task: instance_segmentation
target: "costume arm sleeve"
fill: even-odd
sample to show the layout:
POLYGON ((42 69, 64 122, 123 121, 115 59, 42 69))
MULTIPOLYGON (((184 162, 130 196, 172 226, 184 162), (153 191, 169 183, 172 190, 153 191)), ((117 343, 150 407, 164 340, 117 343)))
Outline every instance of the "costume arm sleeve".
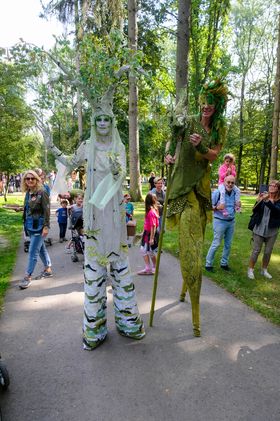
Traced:
POLYGON ((113 176, 114 180, 116 180, 120 178, 124 179, 126 175, 126 157, 125 150, 124 146, 119 149, 119 153, 118 154, 112 153, 110 157, 110 160, 111 172, 113 176))
POLYGON ((46 227, 50 228, 50 200, 48 194, 44 191, 43 190, 42 197, 42 205, 44 221, 43 226, 46 227))
POLYGON ((52 143, 49 147, 51 151, 54 155, 56 159, 62 163, 64 165, 70 170, 75 168, 81 164, 85 161, 85 153, 86 141, 81 144, 77 150, 72 156, 68 156, 66 155, 62 152, 52 143))

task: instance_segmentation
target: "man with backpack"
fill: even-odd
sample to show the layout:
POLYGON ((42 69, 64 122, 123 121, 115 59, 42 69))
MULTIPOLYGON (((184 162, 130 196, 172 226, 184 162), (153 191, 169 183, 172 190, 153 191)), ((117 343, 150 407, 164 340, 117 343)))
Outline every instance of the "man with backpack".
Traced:
POLYGON ((213 272, 213 263, 215 254, 221 243, 224 239, 224 246, 220 264, 221 268, 226 271, 230 270, 228 262, 231 246, 235 225, 235 189, 234 191, 235 183, 235 176, 230 175, 225 178, 224 182, 225 190, 225 206, 220 204, 220 195, 219 188, 212 193, 212 202, 214 214, 213 227, 214 237, 206 257, 206 262, 205 269, 210 272, 213 272))

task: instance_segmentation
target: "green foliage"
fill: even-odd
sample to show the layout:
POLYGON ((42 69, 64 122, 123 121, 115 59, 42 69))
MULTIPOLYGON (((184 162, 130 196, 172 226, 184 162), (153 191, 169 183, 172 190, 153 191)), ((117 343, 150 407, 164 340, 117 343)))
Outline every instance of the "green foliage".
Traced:
POLYGON ((0 65, 0 126, 0 170, 9 173, 14 173, 22 171, 27 166, 32 163, 38 154, 36 138, 28 133, 35 122, 30 109, 27 105, 24 98, 25 90, 23 86, 23 77, 16 66, 1 60, 0 65))
MULTIPOLYGON (((11 210, 4 209, 0 207, 0 275, 0 309, 6 289, 8 288, 11 275, 15 264, 17 251, 22 231, 22 213, 17 213, 11 210)), ((4 200, 1 198, 0 203, 4 200)), ((22 204, 22 199, 19 203, 22 204)))
MULTIPOLYGON (((51 0, 44 12, 59 15, 60 19, 74 22, 76 32, 82 26, 82 37, 73 43, 69 38, 57 38, 55 47, 48 53, 37 47, 21 43, 13 48, 9 56, 17 61, 16 70, 36 93, 33 110, 48 121, 51 127, 55 145, 67 154, 72 153, 78 144, 77 121, 77 86, 80 90, 83 114, 83 139, 89 138, 91 108, 81 86, 87 86, 91 97, 100 97, 111 83, 115 81, 114 74, 122 65, 129 64, 134 70, 140 65, 147 72, 145 77, 138 80, 139 94, 138 112, 140 133, 140 160, 141 172, 161 171, 164 143, 170 138, 169 115, 175 101, 176 31, 178 2, 174 0, 139 0, 138 5, 138 41, 139 51, 136 55, 128 49, 126 36, 117 30, 117 16, 125 15, 120 1, 87 1, 88 13, 86 19, 80 6, 85 2, 78 2, 78 15, 74 16, 74 0, 64 1, 51 0), (67 69, 67 75, 57 67, 58 63, 67 69), (80 72, 77 73, 77 53, 80 61, 80 72), (70 79, 75 80, 74 85, 69 83, 70 79)), ((197 112, 197 95, 205 77, 226 76, 235 95, 230 102, 229 132, 223 153, 229 151, 238 156, 240 146, 244 147, 241 180, 246 184, 258 184, 262 171, 264 178, 268 178, 271 129, 271 112, 273 104, 272 86, 274 77, 274 64, 276 40, 275 19, 276 2, 253 0, 246 2, 232 1, 232 12, 229 17, 229 0, 218 1, 194 0, 192 4, 191 29, 191 50, 189 60, 189 113, 197 112), (239 131, 239 96, 241 77, 246 61, 245 52, 250 36, 254 45, 249 51, 253 68, 258 70, 257 78, 253 76, 245 91, 244 112, 244 132, 242 140, 239 131)), ((121 137, 128 149, 128 84, 125 78, 116 91, 114 108, 121 137)), ((213 181, 215 183, 217 170, 222 158, 222 152, 218 162, 213 163, 213 181)), ((124 26, 127 33, 127 21, 124 26)))
POLYGON ((224 66, 224 63, 229 61, 226 50, 222 48, 222 41, 225 47, 225 36, 222 37, 224 28, 227 21, 230 5, 230 0, 224 0, 223 1, 217 0, 213 1, 203 0, 194 0, 192 3, 191 13, 190 42, 190 62, 191 70, 189 76, 189 82, 191 87, 190 91, 192 95, 190 103, 197 110, 199 91, 204 82, 208 79, 219 77, 225 77, 230 68, 224 66))

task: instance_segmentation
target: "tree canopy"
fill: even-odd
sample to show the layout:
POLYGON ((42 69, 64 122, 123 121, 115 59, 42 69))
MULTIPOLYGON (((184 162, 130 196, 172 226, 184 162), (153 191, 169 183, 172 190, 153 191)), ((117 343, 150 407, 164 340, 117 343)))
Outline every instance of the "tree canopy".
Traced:
MULTIPOLYGON (((94 96, 101 94, 114 78, 114 72, 128 62, 132 69, 142 68, 146 75, 138 81, 139 96, 138 103, 140 162, 141 173, 146 174, 153 170, 158 174, 162 172, 165 143, 171 135, 169 117, 175 104, 176 90, 175 85, 178 2, 173 0, 161 0, 157 2, 146 0, 138 1, 137 19, 138 23, 138 50, 133 52, 129 48, 127 40, 127 3, 120 0, 101 1, 79 0, 52 1, 44 2, 43 15, 54 14, 61 20, 68 23, 69 35, 59 38, 51 51, 45 52, 35 46, 17 45, 9 53, 9 57, 1 58, 1 108, 4 104, 2 97, 11 105, 3 108, 5 117, 1 117, 0 142, 24 142, 24 137, 34 125, 34 119, 24 100, 24 90, 31 89, 35 92, 32 107, 33 114, 39 114, 50 125, 55 144, 67 154, 73 152, 80 140, 88 138, 90 129, 90 102, 82 89, 82 85, 94 90, 94 96), (80 102, 82 113, 82 134, 78 133, 78 106, 80 102), (68 76, 75 80, 76 84, 69 84, 66 77, 62 75, 61 66, 67 68, 68 76), (10 77, 4 73, 8 66, 13 69, 10 77), (6 127, 11 127, 8 134, 4 133, 6 127), (77 53, 80 62, 77 68, 77 53), (22 120, 15 116, 25 116, 22 120)), ((272 131, 272 121, 275 93, 279 86, 275 86, 278 13, 276 0, 217 1, 203 0, 192 0, 190 19, 190 50, 188 64, 189 111, 194 113, 198 111, 197 99, 201 84, 206 80, 219 76, 227 80, 232 94, 227 113, 229 130, 224 152, 230 151, 236 155, 240 182, 245 185, 266 183, 269 177, 272 131)), ((120 133, 124 143, 128 146, 128 81, 124 78, 116 93, 114 107, 120 133)), ((216 178, 216 167, 222 160, 222 153, 219 161, 213 165, 213 183, 216 178)))

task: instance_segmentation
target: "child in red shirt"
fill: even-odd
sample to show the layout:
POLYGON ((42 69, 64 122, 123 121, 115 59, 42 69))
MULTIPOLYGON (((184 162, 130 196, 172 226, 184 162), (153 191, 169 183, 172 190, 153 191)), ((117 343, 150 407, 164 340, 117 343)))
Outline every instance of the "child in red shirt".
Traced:
POLYGON ((159 219, 159 215, 157 205, 157 200, 155 195, 148 193, 145 200, 145 211, 144 231, 142 237, 141 248, 140 250, 145 262, 145 268, 138 273, 138 275, 150 275, 155 273, 156 259, 156 255, 158 243, 158 239, 159 235, 158 233, 159 219))

